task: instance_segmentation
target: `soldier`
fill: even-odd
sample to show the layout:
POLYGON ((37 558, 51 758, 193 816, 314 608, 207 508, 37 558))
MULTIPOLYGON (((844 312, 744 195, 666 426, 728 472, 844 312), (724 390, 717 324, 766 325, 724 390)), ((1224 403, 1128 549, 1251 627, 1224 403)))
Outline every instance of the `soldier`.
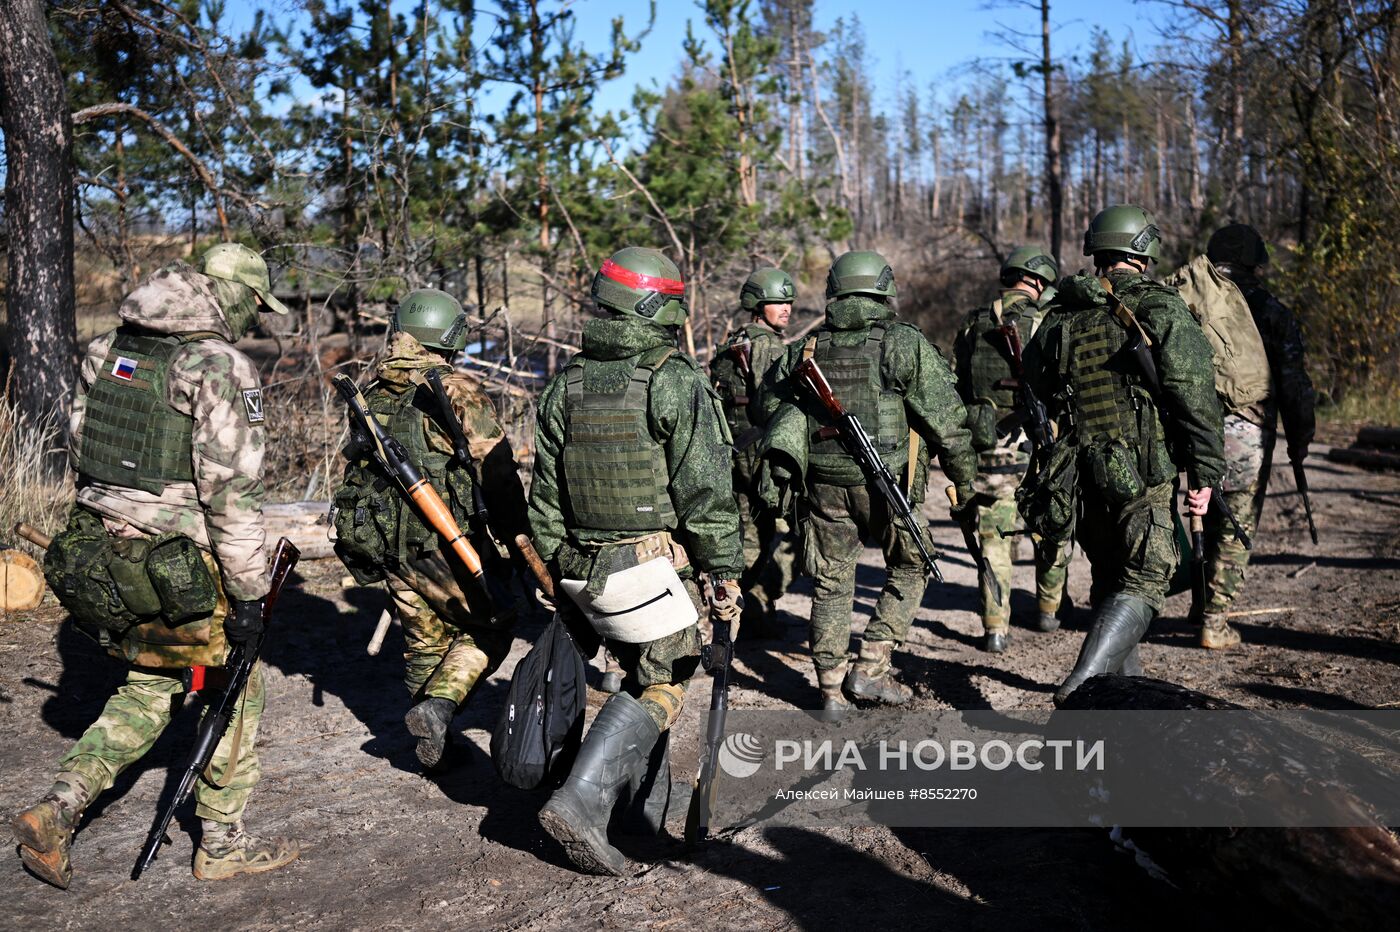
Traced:
POLYGON ((731 443, 719 400, 696 362, 676 349, 676 330, 688 313, 677 265, 655 250, 627 246, 605 261, 593 280, 591 294, 602 315, 584 326, 583 348, 547 386, 539 401, 534 471, 529 506, 538 549, 560 579, 561 608, 586 656, 604 640, 625 671, 621 692, 609 697, 595 718, 565 784, 545 804, 539 820, 582 871, 620 876, 626 861, 607 839, 609 817, 620 798, 646 831, 660 832, 669 800, 668 733, 681 711, 686 685, 699 663, 700 637, 696 622, 702 602, 694 574, 707 572, 715 593, 711 615, 730 623, 738 621, 742 605, 737 580, 742 570, 739 519, 730 483, 731 443))
MULTIPOLYGON (((510 650, 513 605, 484 606, 479 595, 469 597, 457 559, 368 451, 351 443, 343 482, 335 496, 338 553, 361 584, 386 579, 405 638, 405 685, 415 703, 404 718, 409 733, 418 738, 415 755, 426 770, 442 765, 451 721, 475 687, 493 672, 510 650)), ((497 543, 528 532, 524 493, 510 444, 489 398, 472 376, 454 371, 449 360, 467 344, 467 315, 456 299, 441 290, 423 289, 407 294, 396 307, 389 349, 375 367, 375 379, 364 394, 370 409, 407 451, 410 460, 441 495, 461 528, 470 528, 489 577, 504 584, 512 572, 497 543), (449 424, 424 376, 436 369, 466 439, 470 463, 457 460, 449 424)))
MULTIPOLYGON (((978 474, 973 487, 977 495, 977 524, 982 551, 996 580, 981 580, 982 614, 985 635, 983 649, 994 654, 1005 651, 1009 640, 1013 538, 1001 534, 1015 530, 1018 520, 1014 491, 1029 462, 1027 433, 1023 428, 1025 412, 1018 413, 1011 345, 1002 328, 1016 327, 1020 346, 1029 343, 1044 314, 1038 303, 1057 278, 1057 263, 1039 246, 1023 246, 1013 250, 1000 269, 1001 296, 989 306, 971 312, 953 347, 959 392, 967 406, 973 448, 978 452, 978 474)), ((1069 547, 1036 547, 1036 581, 1039 629, 1048 632, 1059 628, 1058 611, 1064 591, 1069 547)))
MULTIPOLYGON (((1306 368, 1306 350, 1298 319, 1259 281, 1258 268, 1268 263, 1268 250, 1255 228, 1244 224, 1231 224, 1216 231, 1208 241, 1207 256, 1217 269, 1233 281, 1243 293, 1263 343, 1271 376, 1269 397, 1225 418, 1225 499, 1247 534, 1253 535, 1261 516, 1281 414, 1290 462, 1301 468, 1315 431, 1315 392, 1306 368)), ((1200 645, 1210 649, 1227 649, 1239 643, 1241 635, 1227 623, 1227 612, 1245 581, 1249 553, 1217 511, 1206 517, 1207 550, 1206 601, 1201 617, 1200 645)))
POLYGON ((740 583, 745 599, 741 630, 756 637, 781 638, 785 630, 777 616, 776 603, 793 580, 795 555, 786 519, 763 507, 757 496, 759 438, 764 428, 756 403, 764 375, 784 355, 783 333, 790 319, 795 290, 791 277, 778 268, 762 268, 753 272, 742 286, 740 298, 743 309, 751 315, 750 321, 729 335, 711 363, 712 378, 722 400, 728 425, 734 438, 733 483, 743 531, 743 548, 746 571, 740 583), (772 547, 771 557, 764 555, 772 547))
POLYGON ((794 344, 770 373, 759 407, 772 422, 763 455, 771 461, 773 503, 803 488, 801 547, 803 572, 816 577, 811 620, 812 651, 825 712, 843 711, 851 698, 894 704, 907 703, 912 691, 895 679, 890 656, 906 637, 924 595, 926 580, 918 547, 839 439, 818 434, 829 423, 820 408, 794 385, 790 375, 803 359, 812 358, 820 365, 838 400, 869 432, 889 469, 903 482, 916 513, 924 498, 930 452, 936 450, 962 504, 957 519, 969 518, 976 463, 965 422, 966 414, 947 363, 914 325, 898 321, 891 300, 897 295, 892 269, 879 253, 858 250, 838 257, 828 274, 823 327, 801 344, 794 344), (848 664, 857 563, 865 540, 874 538, 882 547, 888 575, 854 665, 848 664))
POLYGON ((1137 205, 1108 207, 1095 217, 1086 233, 1084 255, 1093 255, 1097 276, 1079 274, 1062 280, 1056 298, 1026 353, 1028 383, 1058 419, 1060 440, 1017 496, 1029 526, 1045 529, 1045 499, 1030 493, 1038 487, 1057 493, 1060 502, 1077 500, 1076 536, 1092 567, 1093 622, 1073 671, 1054 694, 1058 704, 1088 678, 1103 673, 1140 674, 1136 647, 1163 601, 1180 556, 1173 519, 1175 476, 1187 472, 1189 509, 1192 515, 1205 515, 1211 492, 1223 469, 1221 419, 1209 344, 1178 293, 1146 276, 1150 265, 1161 258, 1161 237, 1151 215, 1137 205))
MULTIPOLYGON (((205 253, 199 271, 180 261, 161 269, 128 296, 119 308, 120 326, 94 340, 86 352, 70 424, 72 460, 78 475, 77 503, 50 550, 49 573, 76 622, 129 665, 125 682, 108 701, 100 716, 60 762, 52 788, 40 802, 16 816, 12 826, 24 865, 41 879, 65 889, 71 880, 70 845, 83 810, 150 749, 171 719, 172 701, 186 691, 183 674, 188 667, 222 665, 230 645, 251 641, 262 632, 262 602, 269 588, 262 515, 265 415, 257 368, 234 344, 255 325, 260 311, 287 312, 272 294, 266 265, 258 254, 239 244, 220 244, 205 253), (87 553, 86 565, 63 565, 64 554, 87 553)), ((192 866, 196 879, 219 879, 281 867, 299 856, 298 844, 284 837, 256 837, 243 829, 243 809, 261 774, 255 744, 265 696, 261 670, 254 669, 237 712, 194 791, 202 833, 192 866)))

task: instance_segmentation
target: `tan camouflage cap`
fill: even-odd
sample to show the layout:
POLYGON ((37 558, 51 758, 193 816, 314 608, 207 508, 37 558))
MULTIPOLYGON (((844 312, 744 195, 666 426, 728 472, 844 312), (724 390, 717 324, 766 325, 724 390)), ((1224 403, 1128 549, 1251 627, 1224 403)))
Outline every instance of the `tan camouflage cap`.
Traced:
POLYGON ((268 310, 278 314, 287 314, 290 310, 272 294, 269 273, 265 262, 259 254, 248 247, 235 243, 222 243, 214 246, 205 253, 201 263, 200 271, 207 276, 246 285, 256 293, 268 310))

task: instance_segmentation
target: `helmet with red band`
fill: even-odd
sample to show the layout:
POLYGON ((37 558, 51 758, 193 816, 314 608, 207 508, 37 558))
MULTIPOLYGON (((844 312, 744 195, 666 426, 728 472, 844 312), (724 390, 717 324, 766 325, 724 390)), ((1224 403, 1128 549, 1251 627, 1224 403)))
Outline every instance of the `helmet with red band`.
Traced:
POLYGON ((636 247, 626 247, 607 259, 593 279, 591 294, 599 306, 621 313, 646 319, 665 326, 679 325, 685 321, 689 309, 685 300, 685 286, 677 266, 658 250, 636 247))

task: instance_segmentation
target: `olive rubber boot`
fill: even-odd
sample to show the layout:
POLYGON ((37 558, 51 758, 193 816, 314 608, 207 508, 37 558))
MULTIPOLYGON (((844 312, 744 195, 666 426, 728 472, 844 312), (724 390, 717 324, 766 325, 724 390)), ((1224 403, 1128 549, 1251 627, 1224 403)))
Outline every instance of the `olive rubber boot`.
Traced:
POLYGON ((848 673, 848 664, 844 663, 837 667, 829 670, 817 670, 817 677, 823 702, 821 720, 828 721, 836 720, 840 714, 850 711, 851 707, 844 694, 843 685, 848 673))
POLYGON ((1121 667, 1117 672, 1123 676, 1132 676, 1137 677, 1145 675, 1141 663, 1138 645, 1134 645, 1123 662, 1121 667))
POLYGON ((409 733, 419 739, 415 752, 418 760, 428 771, 436 768, 442 761, 447 742, 447 732, 456 711, 456 704, 449 699, 438 697, 429 697, 414 705, 406 715, 404 721, 409 733))
POLYGON ((997 654, 1003 653, 1007 650, 1011 637, 1009 628, 994 628, 986 631, 982 649, 985 652, 997 654))
POLYGON ((1037 626, 1038 630, 1042 632, 1052 632, 1057 630, 1061 626, 1061 621, 1057 614, 1042 611, 1038 613, 1037 626))
POLYGON ((1060 706, 1071 693, 1091 677, 1102 674, 1121 672, 1136 646, 1145 633, 1155 613, 1151 606, 1139 598, 1121 594, 1114 594, 1106 599, 1100 606, 1082 647, 1074 669, 1054 694, 1055 706, 1060 706))
POLYGON ((12 822, 12 832, 19 845, 19 852, 24 866, 37 877, 61 889, 67 889, 71 881, 70 847, 77 824, 89 800, 86 793, 72 783, 59 779, 49 794, 36 804, 16 815, 12 822))
POLYGON ((1224 614, 1214 614, 1206 613, 1201 618, 1201 627, 1199 641, 1201 647, 1213 650, 1223 650, 1231 648, 1241 643, 1241 637, 1237 630, 1230 626, 1224 614))
POLYGON ((261 838, 247 834, 241 821, 233 823, 223 823, 201 818, 202 837, 193 862, 193 877, 202 880, 220 880, 247 873, 258 873, 277 869, 296 859, 300 852, 298 842, 282 836, 261 838))
POLYGON ((544 830, 560 843, 575 866, 586 873, 623 876, 627 859, 608 842, 607 830, 614 805, 625 788, 646 771, 651 752, 661 735, 656 723, 640 702, 624 692, 611 696, 598 713, 581 746, 567 780, 551 796, 540 812, 539 821, 544 830))
POLYGON ((619 828, 624 834, 659 836, 664 827, 672 795, 671 773, 669 761, 669 740, 670 730, 661 734, 649 756, 647 767, 636 774, 622 794, 623 818, 619 828))
POLYGON ((890 659, 895 645, 894 641, 867 641, 862 643, 861 651, 845 680, 844 689, 849 697, 877 702, 890 705, 902 705, 908 702, 912 696, 912 690, 895 680, 890 659))

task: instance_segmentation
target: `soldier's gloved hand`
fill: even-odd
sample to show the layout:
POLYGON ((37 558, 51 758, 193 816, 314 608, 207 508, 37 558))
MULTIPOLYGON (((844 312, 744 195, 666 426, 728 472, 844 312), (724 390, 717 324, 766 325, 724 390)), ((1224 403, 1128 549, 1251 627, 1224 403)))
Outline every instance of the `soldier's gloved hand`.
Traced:
POLYGON ((713 583, 714 592, 711 602, 711 614, 715 619, 730 624, 738 622, 742 612, 744 601, 737 582, 730 580, 720 580, 713 583))
POLYGON ((536 587, 535 592, 535 599, 546 611, 552 615, 558 612, 557 600, 552 596, 546 593, 542 588, 536 587))
POLYGON ((949 513, 952 520, 961 527, 975 521, 977 513, 977 495, 969 489, 957 491, 957 505, 951 506, 949 513))
POLYGON ((260 635, 264 631, 263 616, 263 599, 248 601, 230 600, 229 611, 224 620, 223 626, 225 635, 229 643, 233 645, 245 644, 260 635))

